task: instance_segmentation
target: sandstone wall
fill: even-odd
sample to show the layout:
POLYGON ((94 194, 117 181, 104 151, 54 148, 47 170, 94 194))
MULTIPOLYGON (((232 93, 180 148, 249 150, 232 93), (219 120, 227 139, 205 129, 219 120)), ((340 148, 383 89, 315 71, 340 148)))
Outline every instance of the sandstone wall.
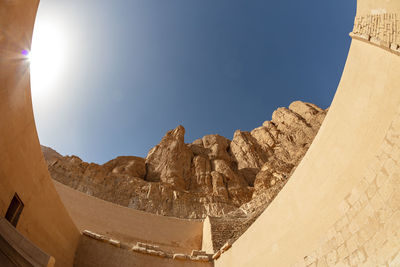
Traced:
POLYGON ((202 240, 203 222, 199 220, 186 220, 152 214, 124 207, 92 197, 54 181, 57 190, 65 206, 71 215, 73 220, 81 231, 86 230, 92 231, 132 245, 138 242, 149 243, 153 245, 157 245, 165 251, 172 253, 185 253, 189 254, 194 250, 200 250, 202 245, 202 240))
POLYGON ((25 205, 17 225, 17 230, 25 237, 56 259, 56 266, 72 266, 75 250, 78 244, 80 235, 59 198, 48 172, 47 167, 42 155, 34 122, 30 90, 29 63, 21 53, 23 49, 30 50, 32 31, 39 0, 13 0, 11 1, 0 1, 0 216, 4 217, 12 198, 16 192, 25 205))
MULTIPOLYGON (((390 32, 391 23, 383 23, 384 27, 375 32, 375 41, 370 35, 367 39, 357 38, 353 39, 342 78, 333 102, 321 128, 309 150, 284 188, 268 208, 237 242, 216 261, 217 266, 400 266, 400 224, 399 210, 400 206, 399 124, 400 90, 400 57, 392 50, 399 48, 391 43, 386 44, 386 40, 397 40, 381 32, 390 32)), ((357 18, 378 13, 400 14, 400 1, 358 0, 357 18)))

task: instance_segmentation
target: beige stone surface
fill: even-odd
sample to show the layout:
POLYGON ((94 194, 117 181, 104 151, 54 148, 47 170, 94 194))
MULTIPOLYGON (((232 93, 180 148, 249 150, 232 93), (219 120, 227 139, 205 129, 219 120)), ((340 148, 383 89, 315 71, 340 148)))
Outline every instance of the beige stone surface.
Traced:
POLYGON ((134 244, 141 242, 158 246, 169 252, 185 253, 189 254, 193 250, 197 250, 201 249, 202 243, 203 222, 199 220, 194 221, 161 216, 131 209, 124 207, 92 197, 70 188, 58 182, 54 181, 57 190, 64 204, 78 228, 82 231, 87 230, 124 242, 134 244))
POLYGON ((23 49, 30 50, 33 26, 39 1, 35 0, 14 0, 10 1, 0 1, 0 216, 4 217, 13 196, 16 192, 25 205, 17 225, 17 230, 25 237, 56 260, 56 266, 72 266, 75 252, 79 240, 80 234, 63 205, 54 187, 41 152, 33 115, 30 88, 29 63, 21 53, 23 49))

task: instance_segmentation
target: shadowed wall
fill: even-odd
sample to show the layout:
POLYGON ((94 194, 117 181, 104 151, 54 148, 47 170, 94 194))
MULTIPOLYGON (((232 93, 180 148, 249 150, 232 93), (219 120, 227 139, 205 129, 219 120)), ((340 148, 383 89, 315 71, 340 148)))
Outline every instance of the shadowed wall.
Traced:
POLYGON ((52 182, 42 155, 36 131, 31 99, 30 86, 29 63, 21 51, 30 49, 33 27, 39 0, 2 0, 0 4, 0 216, 4 217, 8 207, 15 193, 17 193, 25 205, 17 225, 17 230, 37 246, 56 259, 56 266, 72 266, 75 252, 79 240, 80 234, 61 201, 52 182))

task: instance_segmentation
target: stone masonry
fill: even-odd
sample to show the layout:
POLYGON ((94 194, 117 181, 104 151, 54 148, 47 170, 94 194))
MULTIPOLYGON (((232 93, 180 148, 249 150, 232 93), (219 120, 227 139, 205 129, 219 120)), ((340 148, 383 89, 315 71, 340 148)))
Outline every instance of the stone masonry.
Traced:
POLYGON ((329 266, 400 266, 400 112, 398 112, 381 146, 380 151, 370 163, 358 185, 339 203, 338 208, 343 216, 333 224, 314 251, 307 255, 297 263, 295 267, 306 266, 324 267, 329 266))

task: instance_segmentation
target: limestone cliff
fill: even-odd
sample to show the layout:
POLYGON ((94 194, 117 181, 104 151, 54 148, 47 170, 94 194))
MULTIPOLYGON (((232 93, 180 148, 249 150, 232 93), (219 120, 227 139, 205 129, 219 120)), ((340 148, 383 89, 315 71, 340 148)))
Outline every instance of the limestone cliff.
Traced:
POLYGON ((146 158, 127 156, 118 157, 102 165, 84 162, 76 156, 62 156, 50 148, 42 147, 52 178, 75 189, 99 198, 136 209, 158 214, 183 218, 203 218, 207 216, 227 218, 246 218, 246 223, 269 204, 286 182, 292 172, 304 155, 316 134, 327 112, 312 104, 296 101, 287 108, 279 108, 273 113, 271 121, 264 122, 262 126, 249 132, 237 130, 231 140, 219 135, 208 135, 189 144, 184 143, 185 129, 181 126, 166 133, 159 144, 150 150, 146 158))

